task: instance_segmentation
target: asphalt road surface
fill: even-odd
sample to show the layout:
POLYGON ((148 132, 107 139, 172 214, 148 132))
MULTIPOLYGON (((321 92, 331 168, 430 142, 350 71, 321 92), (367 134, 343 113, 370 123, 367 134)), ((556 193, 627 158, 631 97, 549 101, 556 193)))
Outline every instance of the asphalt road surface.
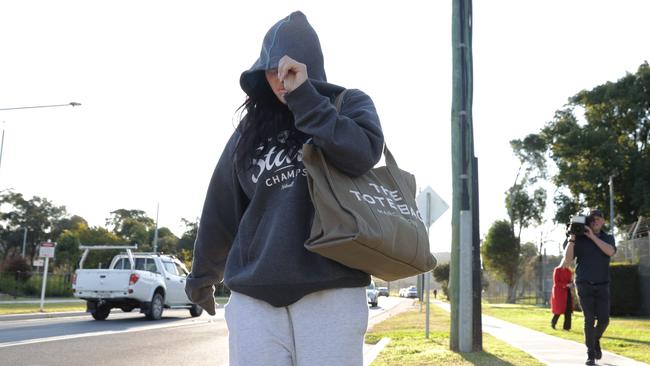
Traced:
MULTIPOLYGON (((228 357, 227 327, 224 318, 223 308, 218 308, 216 316, 212 317, 204 313, 201 317, 191 318, 188 310, 165 310, 160 321, 148 321, 139 312, 125 313, 113 310, 106 321, 94 321, 90 315, 12 320, 0 319, 0 366, 28 366, 123 365, 176 365, 187 364, 195 366, 210 365, 227 365, 228 357)), ((383 313, 407 299, 380 297, 378 307, 370 309, 369 318, 379 320, 383 313)))

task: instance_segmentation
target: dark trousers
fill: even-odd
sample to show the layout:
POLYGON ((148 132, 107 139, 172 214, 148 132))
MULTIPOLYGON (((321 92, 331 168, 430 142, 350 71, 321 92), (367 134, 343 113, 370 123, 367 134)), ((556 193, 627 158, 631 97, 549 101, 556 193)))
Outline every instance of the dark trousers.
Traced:
MULTIPOLYGON (((572 302, 572 298, 571 289, 567 287, 567 299, 566 306, 564 314, 564 320, 563 329, 565 330, 569 330, 571 329, 571 325, 572 307, 573 309, 572 302)), ((560 316, 560 314, 554 314, 552 319, 552 323, 554 327, 555 326, 560 316)))
POLYGON ((593 357, 595 353, 595 343, 600 340, 609 323, 610 303, 609 283, 597 284, 577 283, 578 293, 584 316, 584 324, 585 344, 587 347, 589 356, 593 357))

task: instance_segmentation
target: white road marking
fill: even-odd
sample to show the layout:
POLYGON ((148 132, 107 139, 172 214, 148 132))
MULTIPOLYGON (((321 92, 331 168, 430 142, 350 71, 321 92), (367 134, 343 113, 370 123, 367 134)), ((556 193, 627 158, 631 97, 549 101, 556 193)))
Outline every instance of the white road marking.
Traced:
POLYGON ((218 319, 210 319, 208 320, 197 320, 192 323, 170 324, 163 324, 147 326, 124 330, 101 331, 59 336, 48 337, 11 342, 0 343, 0 348, 2 348, 32 344, 80 338, 100 336, 124 333, 137 332, 158 329, 187 327, 189 328, 210 325, 218 319))

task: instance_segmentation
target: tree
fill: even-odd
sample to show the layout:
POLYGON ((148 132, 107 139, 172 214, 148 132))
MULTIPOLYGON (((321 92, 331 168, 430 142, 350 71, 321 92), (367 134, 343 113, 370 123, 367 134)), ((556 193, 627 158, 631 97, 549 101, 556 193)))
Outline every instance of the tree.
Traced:
POLYGON ((0 272, 15 273, 16 279, 21 281, 25 281, 29 279, 32 275, 31 271, 31 267, 30 263, 26 260, 16 248, 12 248, 4 259, 0 264, 0 272))
POLYGON ((506 193, 506 197, 505 202, 513 233, 515 232, 515 225, 518 225, 516 238, 520 238, 521 230, 528 227, 534 223, 539 225, 542 221, 546 203, 546 190, 540 187, 534 188, 539 179, 545 179, 547 175, 545 154, 547 149, 544 140, 538 135, 531 134, 522 140, 513 140, 509 142, 520 163, 513 185, 506 193), (525 173, 521 176, 522 171, 525 173))
POLYGON ((532 223, 539 224, 542 222, 546 203, 546 190, 540 187, 536 189, 530 195, 526 190, 528 183, 523 183, 514 185, 506 194, 506 204, 510 217, 511 229, 514 234, 514 226, 517 225, 517 232, 516 237, 520 238, 522 229, 529 227, 532 223))
POLYGON ((599 207, 606 213, 609 209, 609 193, 608 178, 614 176, 614 200, 617 216, 615 221, 617 225, 629 224, 642 215, 650 215, 650 151, 648 147, 650 132, 650 67, 647 61, 640 66, 635 74, 628 74, 615 82, 608 82, 588 90, 584 90, 571 97, 568 104, 556 112, 553 118, 537 136, 542 139, 559 171, 551 180, 560 188, 554 200, 558 208, 554 221, 567 223, 570 216, 585 207, 599 207))
MULTIPOLYGON (((536 271, 539 267, 540 256, 537 247, 534 243, 528 242, 521 245, 519 261, 518 276, 518 282, 528 285, 528 287, 536 285, 538 277, 536 271)), ((525 290, 526 286, 520 286, 522 292, 525 290)))
MULTIPOLYGON (((164 253, 171 254, 176 254, 180 251, 178 247, 179 238, 174 235, 171 230, 165 227, 158 228, 158 241, 157 250, 164 253)), ((153 241, 155 229, 150 232, 150 241, 153 246, 153 241)))
MULTIPOLYGON (((60 267, 61 272, 68 273, 77 267, 77 262, 82 255, 78 245, 122 245, 126 244, 122 238, 102 227, 94 227, 90 228, 83 226, 73 230, 67 230, 63 232, 59 238, 57 243, 55 264, 60 267)), ((97 268, 100 264, 105 269, 114 256, 119 253, 119 250, 95 250, 90 252, 84 263, 84 268, 97 268)))
POLYGON ((449 278, 449 263, 445 263, 439 265, 435 267, 433 271, 433 275, 436 281, 441 284, 442 288, 444 294, 447 299, 449 298, 448 290, 449 278))
POLYGON ((0 195, 0 205, 5 205, 8 209, 0 214, 0 222, 2 222, 2 227, 0 233, 0 254, 6 254, 13 247, 22 247, 24 235, 24 229, 27 228, 27 239, 26 256, 33 258, 35 254, 36 245, 47 240, 55 240, 53 229, 59 221, 63 220, 68 215, 64 206, 57 206, 45 198, 35 196, 28 200, 20 193, 16 193, 12 191, 6 191, 0 195))
POLYGON ((66 230, 79 230, 88 227, 88 222, 82 217, 77 215, 73 215, 69 218, 63 218, 53 223, 53 227, 51 231, 51 235, 53 239, 57 238, 66 230))
POLYGON ((146 251, 152 249, 151 245, 150 234, 155 228, 155 224, 154 220, 148 217, 144 211, 140 210, 135 210, 119 209, 111 212, 111 217, 106 219, 107 227, 112 228, 113 232, 129 244, 138 244, 140 250, 146 251))
POLYGON ((521 250, 519 240, 515 237, 509 222, 504 220, 499 220, 492 224, 481 247, 481 253, 484 265, 486 269, 492 272, 508 286, 508 303, 514 303, 516 298, 515 291, 520 260, 519 259, 521 250))
POLYGON ((182 217, 181 221, 185 227, 185 231, 182 235, 178 243, 179 250, 188 250, 190 253, 190 258, 193 251, 194 244, 198 233, 199 220, 197 217, 194 221, 190 221, 182 217))

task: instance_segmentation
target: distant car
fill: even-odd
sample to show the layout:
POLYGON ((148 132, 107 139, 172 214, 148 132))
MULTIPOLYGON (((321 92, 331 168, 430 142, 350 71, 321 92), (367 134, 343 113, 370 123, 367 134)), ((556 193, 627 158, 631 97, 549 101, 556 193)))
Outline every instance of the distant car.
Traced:
POLYGON ((399 294, 400 298, 401 297, 415 298, 418 297, 417 290, 415 286, 411 286, 409 287, 400 289, 399 294))
POLYGON ((418 293, 416 288, 415 286, 411 286, 405 290, 405 297, 411 298, 415 298, 418 297, 418 293))
POLYGON ((374 282, 375 281, 371 281, 371 283, 367 286, 366 291, 366 295, 368 303, 373 307, 377 307, 379 294, 374 282))
POLYGON ((387 287, 378 287, 378 296, 384 296, 388 297, 389 295, 389 291, 387 287))

